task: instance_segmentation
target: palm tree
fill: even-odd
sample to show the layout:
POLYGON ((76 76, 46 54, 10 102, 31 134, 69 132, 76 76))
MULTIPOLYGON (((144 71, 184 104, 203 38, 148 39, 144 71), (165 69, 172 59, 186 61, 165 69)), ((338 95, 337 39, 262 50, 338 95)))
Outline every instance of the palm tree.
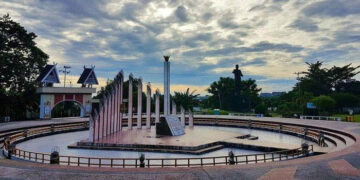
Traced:
POLYGON ((198 94, 193 94, 197 91, 195 90, 190 93, 190 91, 188 87, 186 91, 187 92, 174 92, 174 96, 172 96, 172 98, 178 106, 179 108, 181 104, 186 110, 188 109, 192 109, 193 107, 198 105, 199 101, 197 98, 200 95, 198 94))

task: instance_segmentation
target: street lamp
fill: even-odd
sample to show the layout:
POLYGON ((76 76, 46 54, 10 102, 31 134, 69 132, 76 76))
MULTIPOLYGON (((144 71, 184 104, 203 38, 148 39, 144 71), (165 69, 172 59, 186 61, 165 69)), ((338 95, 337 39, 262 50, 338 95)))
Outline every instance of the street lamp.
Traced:
POLYGON ((70 73, 70 70, 66 70, 71 68, 72 67, 68 66, 63 66, 64 70, 60 70, 58 71, 64 73, 64 86, 65 88, 66 80, 66 75, 70 73))

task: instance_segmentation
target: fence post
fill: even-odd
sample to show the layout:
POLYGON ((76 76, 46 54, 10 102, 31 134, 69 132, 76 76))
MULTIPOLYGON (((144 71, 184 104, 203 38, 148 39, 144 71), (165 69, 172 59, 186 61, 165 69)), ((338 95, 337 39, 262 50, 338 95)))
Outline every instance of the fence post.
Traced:
POLYGON ((300 146, 302 147, 302 151, 303 155, 308 156, 309 154, 309 145, 306 143, 304 143, 300 146))
POLYGON ((28 136, 28 130, 26 128, 23 132, 23 135, 26 139, 28 136))
MULTIPOLYGON (((140 168, 144 168, 145 166, 145 155, 142 153, 139 158, 140 162, 140 168)), ((148 168, 150 165, 148 162, 148 168)), ((147 161, 149 162, 149 160, 147 161)))
MULTIPOLYGON (((7 158, 10 159, 11 159, 11 157, 15 148, 15 145, 11 144, 11 141, 9 136, 7 137, 5 137, 4 143, 4 147, 7 152, 7 158)), ((20 155, 20 152, 19 153, 20 155)))
POLYGON ((229 165, 234 165, 235 163, 234 157, 234 153, 231 151, 228 153, 229 157, 229 165))
POLYGON ((53 151, 50 156, 50 164, 59 164, 60 160, 59 162, 60 159, 59 158, 59 152, 57 151, 53 151))
POLYGON ((51 124, 50 129, 51 133, 54 133, 55 131, 55 125, 53 124, 51 124))

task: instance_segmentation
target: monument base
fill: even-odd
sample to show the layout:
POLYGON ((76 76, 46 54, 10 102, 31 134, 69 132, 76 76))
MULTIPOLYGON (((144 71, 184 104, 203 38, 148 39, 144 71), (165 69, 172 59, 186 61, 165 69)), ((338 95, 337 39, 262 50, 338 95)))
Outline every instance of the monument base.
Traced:
POLYGON ((174 115, 168 115, 170 116, 160 117, 160 122, 158 123, 156 123, 156 133, 157 135, 168 136, 177 136, 185 134, 184 128, 183 127, 180 122, 178 117, 174 115))
POLYGON ((89 140, 84 140, 67 146, 70 148, 84 149, 105 150, 133 151, 144 152, 155 152, 172 153, 191 154, 198 155, 228 147, 264 151, 274 151, 286 149, 293 149, 297 148, 297 145, 291 146, 281 143, 271 144, 257 140, 250 140, 247 138, 239 139, 239 136, 250 136, 237 132, 231 132, 222 130, 215 128, 211 128, 204 126, 198 126, 195 128, 187 127, 184 129, 186 133, 181 136, 163 136, 157 135, 155 127, 148 129, 144 128, 142 129, 131 130, 124 128, 123 131, 118 132, 105 137, 94 142, 90 142, 89 140))

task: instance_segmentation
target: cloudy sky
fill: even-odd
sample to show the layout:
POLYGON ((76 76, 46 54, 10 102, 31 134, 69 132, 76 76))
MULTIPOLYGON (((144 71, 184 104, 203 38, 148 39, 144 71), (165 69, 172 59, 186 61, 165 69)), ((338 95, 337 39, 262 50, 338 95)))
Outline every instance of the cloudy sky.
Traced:
POLYGON ((112 78, 122 68, 126 76, 131 72, 137 77, 141 76, 144 82, 151 82, 154 88, 162 88, 163 54, 170 55, 172 90, 183 91, 188 87, 204 95, 209 84, 222 76, 230 76, 235 64, 239 64, 245 78, 256 79, 263 92, 282 91, 290 90, 296 81, 295 73, 306 69, 305 62, 324 61, 326 67, 339 66, 351 63, 360 66, 360 0, 223 0, 174 0, 166 1, 156 0, 152 1, 146 0, 133 1, 128 0, 15 0, 0 0, 0 14, 9 13, 12 18, 28 30, 38 35, 36 42, 50 57, 49 61, 58 63, 58 69, 65 65, 72 66, 70 79, 74 85, 82 70, 83 65, 95 65, 97 75, 103 85, 108 78, 112 78))

